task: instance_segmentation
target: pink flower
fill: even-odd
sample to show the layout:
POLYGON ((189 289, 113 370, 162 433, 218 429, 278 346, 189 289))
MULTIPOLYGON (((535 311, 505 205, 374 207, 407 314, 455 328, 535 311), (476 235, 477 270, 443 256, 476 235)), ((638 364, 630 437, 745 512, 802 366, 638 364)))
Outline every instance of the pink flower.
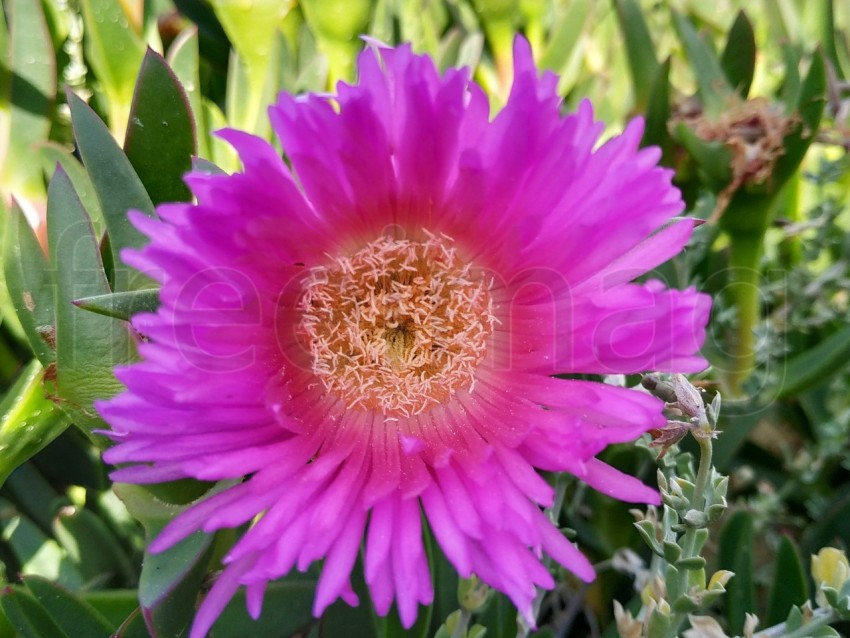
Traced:
POLYGON ((291 169, 269 143, 233 129, 219 133, 241 154, 244 172, 228 176, 193 173, 186 178, 199 203, 160 206, 161 222, 132 213, 133 223, 152 239, 146 249, 126 254, 128 262, 162 281, 158 313, 136 316, 132 323, 147 339, 139 348, 143 361, 116 372, 128 390, 99 407, 117 444, 105 453, 116 481, 153 483, 185 477, 241 481, 191 507, 163 531, 150 548, 160 552, 193 532, 252 524, 223 560, 226 565, 197 615, 191 636, 203 637, 239 586, 246 586, 248 612, 258 616, 266 583, 324 558, 313 611, 317 616, 338 598, 357 604, 348 578, 365 537, 365 576, 376 610, 385 615, 394 601, 406 627, 434 597, 422 541, 422 516, 461 577, 473 574, 509 596, 530 623, 535 587, 551 588, 555 581, 539 560, 544 553, 585 581, 595 577, 590 563, 541 512, 553 502, 553 489, 535 470, 571 473, 599 491, 625 501, 658 503, 658 493, 594 458, 610 443, 625 442, 664 424, 659 400, 638 391, 550 376, 555 373, 632 373, 645 370, 697 371, 706 365, 698 355, 711 303, 695 291, 668 290, 660 282, 628 283, 681 251, 692 231, 692 220, 667 223, 684 208, 656 149, 639 150, 640 120, 603 145, 589 102, 563 117, 554 74, 538 77, 527 42, 516 39, 513 89, 506 107, 490 122, 487 97, 464 69, 438 74, 430 58, 413 55, 408 46, 365 51, 358 60, 359 83, 340 86, 336 97, 282 95, 269 113, 291 169))

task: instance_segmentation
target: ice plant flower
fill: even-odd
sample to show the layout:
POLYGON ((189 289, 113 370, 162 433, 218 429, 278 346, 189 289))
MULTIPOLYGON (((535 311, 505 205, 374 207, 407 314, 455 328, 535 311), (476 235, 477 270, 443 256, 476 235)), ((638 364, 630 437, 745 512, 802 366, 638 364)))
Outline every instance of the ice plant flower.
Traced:
POLYGON ((552 588, 553 576, 540 560, 544 553, 585 581, 595 577, 591 565, 542 512, 553 502, 553 490, 536 470, 571 473, 597 490, 624 501, 659 503, 657 492, 595 458, 604 447, 665 425, 660 401, 645 393, 591 382, 553 378, 554 373, 632 373, 644 370, 696 371, 706 364, 699 354, 710 303, 694 290, 669 290, 657 281, 629 283, 680 251, 692 233, 692 220, 671 221, 684 207, 668 171, 657 166, 658 149, 638 149, 643 124, 634 120, 621 135, 600 144, 603 125, 594 121, 589 102, 563 117, 554 74, 538 75, 527 41, 516 39, 514 81, 508 103, 491 121, 487 97, 463 69, 438 73, 432 60, 401 48, 372 47, 358 57, 358 83, 339 85, 337 95, 280 96, 269 112, 287 161, 266 141, 232 129, 219 134, 239 151, 244 170, 234 175, 191 173, 186 179, 198 202, 160 206, 158 220, 132 213, 133 223, 152 240, 125 260, 162 282, 160 310, 134 318, 142 361, 116 372, 127 391, 99 405, 116 445, 105 453, 116 481, 154 483, 186 477, 237 482, 190 507, 169 524, 150 546, 160 552, 193 533, 250 524, 223 560, 225 567, 198 610, 191 636, 204 636, 237 588, 246 587, 248 611, 257 618, 267 582, 324 559, 313 607, 317 616, 338 598, 356 604, 349 577, 363 541, 365 578, 376 612, 386 615, 394 601, 405 627, 434 596, 421 534, 424 520, 460 576, 472 575, 509 596, 531 624, 536 587, 552 588))

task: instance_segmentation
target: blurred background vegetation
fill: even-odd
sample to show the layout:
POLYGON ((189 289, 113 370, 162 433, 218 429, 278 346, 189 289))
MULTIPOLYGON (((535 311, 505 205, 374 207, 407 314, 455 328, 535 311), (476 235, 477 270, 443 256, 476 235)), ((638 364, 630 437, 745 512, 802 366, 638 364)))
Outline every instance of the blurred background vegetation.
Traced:
MULTIPOLYGON (((441 66, 469 65, 497 111, 510 90, 512 38, 520 32, 531 42, 539 67, 559 73, 565 113, 587 98, 613 135, 634 115, 646 117, 645 145, 659 145, 693 216, 705 220, 686 252, 653 273, 675 287, 698 286, 716 299, 706 353, 714 366, 694 381, 724 404, 713 461, 730 479, 730 513, 713 525, 707 552, 711 566, 737 572, 715 614, 730 632, 741 633, 747 610, 772 625, 813 594, 807 558, 825 544, 846 547, 850 538, 850 194, 850 3, 839 0, 299 0, 3 0, 0 15, 0 214, 3 249, 0 307, 0 579, 0 636, 178 636, 192 618, 193 607, 233 536, 196 537, 159 557, 144 555, 145 539, 209 486, 186 482, 155 488, 111 485, 98 453, 105 444, 91 401, 118 391, 111 367, 135 357, 125 318, 157 303, 150 282, 121 266, 117 252, 142 240, 123 220, 128 207, 151 213, 157 203, 190 197, 179 178, 188 169, 237 171, 235 154, 211 132, 228 125, 271 137, 264 109, 278 92, 330 91, 339 80, 351 81, 363 34, 388 43, 407 42, 441 66)), ((588 588, 561 573, 560 587, 541 600, 540 636, 614 635, 612 600, 639 605, 633 582, 647 556, 626 507, 562 477, 552 477, 564 498, 559 520, 574 530, 578 544, 599 562, 602 577, 588 588)), ((259 626, 250 625, 241 599, 230 605, 214 629, 216 635, 432 635, 458 605, 452 571, 434 550, 437 601, 408 634, 392 618, 374 621, 366 605, 357 611, 336 604, 319 623, 310 618, 314 571, 272 585, 259 626)), ((507 602, 498 595, 476 619, 493 636, 527 635, 507 602)), ((657 450, 624 445, 607 451, 607 460, 652 481, 657 450)), ((690 450, 686 440, 666 465, 686 462, 690 450)), ((607 380, 634 386, 637 377, 607 380)))

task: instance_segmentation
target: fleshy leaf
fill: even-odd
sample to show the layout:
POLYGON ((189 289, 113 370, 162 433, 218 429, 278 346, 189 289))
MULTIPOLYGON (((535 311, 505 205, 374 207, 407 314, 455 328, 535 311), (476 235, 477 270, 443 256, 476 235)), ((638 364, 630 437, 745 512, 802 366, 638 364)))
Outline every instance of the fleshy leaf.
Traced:
POLYGON ((197 26, 185 30, 176 38, 168 52, 168 61, 170 66, 185 92, 195 124, 198 156, 210 159, 209 139, 210 131, 205 122, 200 82, 199 38, 197 26))
POLYGON ((655 48, 640 6, 635 0, 615 0, 614 5, 619 24, 624 37, 634 93, 636 110, 644 110, 650 102, 652 98, 651 88, 654 80, 658 75, 659 63, 655 54, 655 48))
POLYGON ((61 164, 71 181, 79 197, 91 219, 98 237, 102 236, 105 228, 101 206, 87 172, 79 160, 64 147, 53 142, 48 142, 40 146, 40 152, 44 161, 44 169, 48 180, 52 175, 57 164, 61 164))
POLYGON ((0 499, 0 528, 2 532, 2 539, 19 563, 24 574, 39 575, 57 582, 71 589, 79 589, 83 584, 83 578, 79 572, 56 541, 46 536, 34 522, 16 510, 14 505, 4 499, 0 499))
MULTIPOLYGON (((669 58, 658 67, 656 75, 652 79, 645 116, 646 120, 643 138, 641 142, 642 146, 657 146, 661 147, 665 157, 669 154, 670 140, 668 125, 670 114, 670 87, 669 76, 671 63, 669 58)), ((661 164, 667 164, 663 160, 661 164)))
MULTIPOLYGON (((183 633, 191 622, 194 614, 194 604, 211 555, 213 536, 197 532, 165 551, 157 554, 145 553, 139 585, 139 601, 145 621, 152 636, 165 638, 183 633)), ((114 489, 132 515, 142 523, 149 541, 153 539, 172 518, 185 508, 161 501, 143 487, 125 484, 117 484, 114 489)))
POLYGON ((739 510, 732 515, 726 523, 719 537, 718 566, 733 572, 736 576, 726 586, 727 594, 724 598, 726 616, 731 630, 739 634, 743 631, 746 613, 755 608, 755 587, 753 578, 754 564, 754 553, 753 546, 754 538, 752 514, 744 510, 739 510))
POLYGON ((109 237, 109 243, 115 268, 114 283, 116 291, 133 290, 152 286, 150 279, 133 269, 121 265, 120 252, 124 247, 140 247, 148 241, 129 221, 126 214, 129 209, 138 210, 150 216, 155 216, 153 204, 131 163, 112 137, 104 124, 91 108, 76 95, 69 93, 68 97, 75 136, 79 151, 101 205, 109 237))
POLYGON ((801 86, 795 109, 800 119, 799 123, 793 132, 785 138, 784 149, 784 154, 777 159, 772 177, 776 190, 795 172, 818 131, 826 100, 826 71, 823 57, 820 52, 816 52, 812 58, 809 70, 801 86))
POLYGON ((792 358, 785 365, 784 372, 781 376, 782 384, 777 393, 777 398, 786 398, 795 396, 817 385, 828 381, 834 378, 836 373, 850 363, 850 326, 846 326, 829 336, 815 346, 792 358))
POLYGON ((742 98, 746 98, 753 80, 755 68, 756 50, 755 37, 752 24, 742 10, 738 15, 729 32, 726 46, 721 56, 720 64, 730 85, 735 89, 742 98))
POLYGON ((274 64, 277 54, 279 25, 294 3, 288 0, 256 0, 250 3, 213 0, 212 5, 237 54, 231 57, 231 65, 228 75, 228 82, 233 81, 233 74, 244 73, 243 91, 235 95, 231 93, 233 87, 228 86, 228 119, 231 125, 250 131, 266 130, 263 105, 269 103, 276 90, 276 83, 273 79, 274 64), (237 104, 231 100, 239 100, 237 104))
POLYGON ((196 153, 195 124, 185 92, 174 74, 162 56, 148 48, 138 76, 124 145, 124 149, 127 156, 154 204, 172 201, 190 201, 191 195, 181 177, 191 169, 191 157, 196 153))
POLYGON ((111 397, 122 387, 114 377, 112 371, 115 365, 131 361, 135 355, 135 348, 126 323, 85 311, 73 305, 73 300, 81 296, 94 296, 110 293, 100 256, 99 246, 89 219, 63 169, 59 166, 48 188, 48 234, 52 267, 56 275, 56 383, 60 406, 70 414, 76 424, 87 430, 103 427, 103 422, 95 413, 93 403, 94 399, 111 397))
POLYGON ((545 51, 540 60, 540 67, 560 73, 566 67, 580 40, 589 11, 587 0, 580 0, 576 2, 571 2, 562 12, 557 21, 553 26, 552 34, 547 43, 545 51))
POLYGON ((689 20, 673 9, 673 23, 684 48, 698 86, 698 94, 705 110, 710 116, 716 116, 726 107, 732 95, 732 90, 724 74, 719 61, 714 52, 698 34, 689 20))
POLYGON ((127 321, 134 315, 143 312, 154 312, 159 305, 159 289, 144 289, 142 290, 108 294, 78 299, 73 301, 76 306, 94 313, 127 321))
POLYGON ((0 594, 0 605, 5 613, 11 625, 25 638, 73 638, 72 636, 61 630, 51 618, 45 609, 31 593, 21 587, 9 587, 0 594))
POLYGON ((805 574, 800 556, 795 545, 787 536, 783 535, 780 540, 775 561, 774 575, 772 580, 773 584, 768 604, 768 610, 765 622, 766 626, 778 624, 784 621, 788 609, 795 605, 803 605, 808 598, 807 578, 805 574))
POLYGON ((85 508, 66 507, 61 509, 53 522, 54 537, 65 549, 69 557, 76 565, 87 582, 108 582, 118 579, 124 582, 132 582, 135 577, 135 572, 129 558, 113 534, 97 516, 85 508))
POLYGON ((0 487, 15 469, 43 448, 68 427, 68 421, 64 414, 45 397, 43 382, 44 371, 38 360, 33 360, 23 370, 14 385, 7 390, 0 407, 0 463, 0 487))
POLYGON ((29 0, 11 0, 3 5, 9 12, 9 30, 8 61, 4 60, 2 65, 9 64, 9 73, 4 78, 4 85, 0 90, 6 93, 10 108, 7 114, 0 111, 0 118, 9 118, 0 129, 8 134, 8 139, 0 142, 3 153, 0 157, 0 185, 17 194, 30 198, 43 198, 44 192, 42 175, 35 145, 48 139, 51 125, 50 118, 54 105, 57 85, 55 57, 41 2, 29 0))
POLYGON ((254 635, 279 635, 284 636, 297 635, 314 622, 311 611, 317 580, 313 575, 298 573, 284 579, 270 583, 264 597, 263 612, 256 622, 247 615, 244 590, 238 591, 219 617, 211 631, 216 638, 242 638, 245 634, 245 628, 250 627, 254 635))
POLYGON ((11 213, 7 218, 4 240, 4 272, 6 285, 15 311, 32 350, 44 366, 49 366, 55 359, 55 339, 54 290, 52 274, 49 269, 47 260, 29 224, 18 207, 14 203, 11 213))
POLYGON ((121 3, 114 0, 80 0, 85 26, 86 56, 100 81, 109 104, 109 114, 110 128, 117 139, 124 137, 133 96, 135 80, 145 54, 145 47, 142 41, 129 26, 128 20, 121 3))
POLYGON ((676 136, 692 157, 705 176, 710 186, 715 190, 720 190, 732 180, 732 156, 730 150, 720 141, 706 141, 702 139, 684 123, 676 125, 675 132, 676 136))
POLYGON ((41 577, 33 576, 27 576, 22 579, 27 588, 61 630, 65 631, 70 636, 106 636, 111 634, 114 628, 102 615, 81 599, 59 585, 41 577))

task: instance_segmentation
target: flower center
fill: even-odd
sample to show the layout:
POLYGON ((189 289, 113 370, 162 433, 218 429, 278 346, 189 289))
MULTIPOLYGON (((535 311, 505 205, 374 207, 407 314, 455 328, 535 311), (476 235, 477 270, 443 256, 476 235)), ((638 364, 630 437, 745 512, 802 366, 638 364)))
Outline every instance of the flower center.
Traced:
POLYGON ((487 341, 495 322, 488 284, 460 259, 450 237, 427 235, 427 240, 420 242, 382 237, 349 256, 338 257, 328 265, 313 268, 304 283, 299 308, 302 314, 298 330, 305 339, 312 357, 312 370, 329 391, 343 399, 349 407, 378 411, 386 415, 414 415, 448 400, 455 392, 474 383, 474 371, 485 355, 487 341))

